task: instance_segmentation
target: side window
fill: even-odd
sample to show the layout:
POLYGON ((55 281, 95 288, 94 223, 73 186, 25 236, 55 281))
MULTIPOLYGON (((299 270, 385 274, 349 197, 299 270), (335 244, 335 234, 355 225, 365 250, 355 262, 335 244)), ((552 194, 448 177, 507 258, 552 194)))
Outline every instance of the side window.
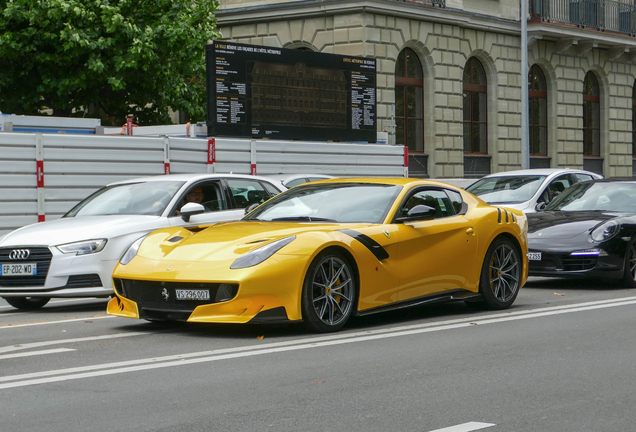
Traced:
POLYGON ((192 202, 204 205, 205 213, 215 211, 224 210, 228 210, 228 205, 221 191, 220 183, 217 179, 216 181, 199 182, 189 187, 178 202, 176 207, 170 215, 179 215, 181 207, 186 204, 192 202))
POLYGON ((245 208, 252 204, 256 203, 260 204, 270 198, 269 194, 261 184, 259 181, 246 179, 227 179, 227 181, 234 199, 236 209, 237 208, 245 208))
POLYGON ((550 196, 550 200, 552 200, 567 188, 573 184, 574 182, 570 174, 566 174, 556 178, 552 181, 548 187, 549 194, 550 196))
POLYGON ((411 209, 417 205, 425 205, 434 208, 436 211, 436 218, 452 216, 456 213, 452 202, 447 194, 442 190, 421 190, 412 195, 407 201, 405 205, 401 210, 402 215, 406 216, 411 209))
POLYGON ((304 178, 300 178, 291 181, 286 184, 287 189, 288 188, 291 188, 295 186, 297 186, 301 184, 306 183, 306 179, 304 178))
POLYGON ((270 196, 274 196, 280 193, 280 190, 275 187, 271 184, 265 181, 261 182, 261 183, 265 189, 269 192, 270 196))
POLYGON ((461 213, 463 201, 460 193, 455 191, 450 190, 446 190, 447 193, 451 201, 451 202, 456 215, 457 214, 461 213))
POLYGON ((578 174, 574 174, 575 178, 576 178, 576 182, 581 182, 590 181, 593 179, 592 176, 584 174, 576 173, 578 174))

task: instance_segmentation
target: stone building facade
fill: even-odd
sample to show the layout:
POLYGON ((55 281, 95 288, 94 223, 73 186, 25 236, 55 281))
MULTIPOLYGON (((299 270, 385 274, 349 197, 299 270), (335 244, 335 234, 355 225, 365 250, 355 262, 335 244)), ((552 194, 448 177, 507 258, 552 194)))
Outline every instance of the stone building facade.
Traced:
POLYGON ((428 1, 364 0, 319 0, 307 1, 221 0, 221 9, 217 16, 219 29, 224 40, 276 47, 309 49, 320 52, 372 57, 378 60, 377 99, 378 130, 390 131, 390 143, 409 145, 411 175, 438 178, 478 177, 488 173, 521 168, 521 73, 530 74, 531 167, 573 167, 589 169, 609 177, 631 177, 633 172, 634 136, 633 106, 636 71, 634 5, 627 3, 615 13, 617 22, 610 22, 608 9, 593 9, 604 0, 530 0, 528 15, 528 65, 521 66, 519 4, 517 0, 436 0, 428 1))

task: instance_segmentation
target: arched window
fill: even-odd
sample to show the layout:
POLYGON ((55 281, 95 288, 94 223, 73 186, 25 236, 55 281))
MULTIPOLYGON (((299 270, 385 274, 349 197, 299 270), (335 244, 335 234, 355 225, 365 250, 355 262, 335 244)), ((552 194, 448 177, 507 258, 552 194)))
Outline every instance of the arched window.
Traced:
POLYGON ((600 96, 598 80, 592 72, 587 72, 584 82, 583 99, 583 156, 600 157, 600 96))
POLYGON ((529 77, 529 118, 530 140, 530 155, 535 156, 547 156, 547 89, 545 77, 542 71, 538 65, 533 65, 530 70, 529 77))
POLYGON ((474 154, 488 154, 487 137, 487 88, 486 75, 483 66, 476 58, 473 57, 468 60, 464 69, 463 78, 463 120, 464 152, 474 154))
POLYGON ((410 152, 424 152, 423 128, 423 74, 421 65, 416 55, 411 49, 405 48, 398 56, 395 73, 395 100, 396 144, 407 146, 410 152))

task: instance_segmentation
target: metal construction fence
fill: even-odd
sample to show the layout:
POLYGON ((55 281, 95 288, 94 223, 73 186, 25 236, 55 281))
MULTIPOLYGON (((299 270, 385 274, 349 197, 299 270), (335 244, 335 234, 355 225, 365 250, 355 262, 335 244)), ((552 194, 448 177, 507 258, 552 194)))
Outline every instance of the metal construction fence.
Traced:
POLYGON ((220 138, 210 139, 163 137, 110 136, 3 132, 0 136, 0 235, 27 224, 59 218, 83 198, 104 185, 129 178, 174 173, 204 173, 209 172, 268 175, 281 174, 318 173, 344 177, 367 176, 403 177, 408 175, 407 150, 402 146, 367 144, 309 142, 220 138))

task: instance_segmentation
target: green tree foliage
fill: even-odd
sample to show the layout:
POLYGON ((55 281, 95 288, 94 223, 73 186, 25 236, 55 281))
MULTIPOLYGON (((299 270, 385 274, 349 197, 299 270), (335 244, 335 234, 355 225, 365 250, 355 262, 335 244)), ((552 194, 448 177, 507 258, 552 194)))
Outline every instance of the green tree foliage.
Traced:
POLYGON ((87 110, 98 112, 117 124, 122 124, 129 113, 141 124, 168 123, 168 107, 188 113, 194 120, 203 120, 205 116, 205 46, 208 40, 217 38, 215 11, 218 7, 218 0, 0 0, 0 111, 17 114, 36 114, 43 109, 53 109, 55 115, 85 115, 87 110))

